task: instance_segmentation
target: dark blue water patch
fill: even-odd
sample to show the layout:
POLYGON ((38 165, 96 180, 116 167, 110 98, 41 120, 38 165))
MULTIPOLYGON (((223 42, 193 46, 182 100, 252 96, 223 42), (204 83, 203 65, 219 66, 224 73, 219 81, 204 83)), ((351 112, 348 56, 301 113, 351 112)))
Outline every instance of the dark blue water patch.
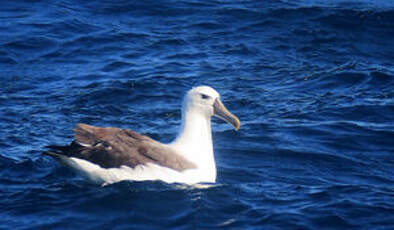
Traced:
POLYGON ((203 31, 215 31, 223 29, 222 25, 219 23, 214 22, 216 21, 207 21, 205 22, 200 22, 193 24, 189 25, 187 28, 188 29, 199 31, 201 33, 203 31))
POLYGON ((383 105, 357 105, 353 106, 347 106, 340 108, 339 108, 334 112, 332 113, 340 114, 342 115, 344 119, 348 119, 351 117, 355 120, 363 122, 378 122, 385 121, 391 118, 389 114, 393 111, 394 107, 390 105, 385 106, 383 105))
MULTIPOLYGON (((383 10, 379 11, 369 10, 355 10, 346 9, 342 10, 335 11, 335 14, 318 18, 321 22, 329 24, 336 27, 340 29, 345 29, 351 27, 356 30, 358 29, 365 28, 366 25, 375 25, 373 26, 379 25, 379 29, 382 24, 384 28, 392 23, 392 9, 383 10)), ((391 28, 387 27, 388 31, 386 32, 392 32, 391 28)))
POLYGON ((23 52, 30 51, 30 53, 35 54, 41 51, 42 50, 46 50, 50 49, 56 44, 52 40, 44 37, 29 37, 25 38, 21 41, 15 41, 4 44, 3 43, 4 49, 10 50, 8 51, 16 53, 23 51, 23 52))
POLYGON ((102 71, 107 72, 111 72, 118 71, 122 69, 128 68, 129 67, 133 65, 130 63, 125 62, 121 61, 114 60, 114 61, 110 63, 102 69, 102 71))

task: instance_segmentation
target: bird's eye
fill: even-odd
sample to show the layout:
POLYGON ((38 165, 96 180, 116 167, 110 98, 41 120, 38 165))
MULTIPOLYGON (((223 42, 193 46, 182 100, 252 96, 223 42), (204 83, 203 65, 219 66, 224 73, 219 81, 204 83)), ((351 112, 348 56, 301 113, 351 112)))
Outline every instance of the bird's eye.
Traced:
POLYGON ((211 97, 205 94, 201 94, 201 98, 205 100, 210 98, 211 97))

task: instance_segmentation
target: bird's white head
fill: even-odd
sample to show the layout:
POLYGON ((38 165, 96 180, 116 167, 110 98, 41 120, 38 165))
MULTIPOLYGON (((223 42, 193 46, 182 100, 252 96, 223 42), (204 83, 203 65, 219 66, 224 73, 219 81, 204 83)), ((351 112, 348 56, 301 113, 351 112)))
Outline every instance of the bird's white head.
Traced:
POLYGON ((184 99, 183 106, 183 112, 189 111, 195 113, 199 113, 209 119, 213 116, 218 117, 227 122, 233 125, 236 130, 238 130, 240 126, 240 122, 238 118, 234 115, 228 111, 221 101, 220 96, 218 92, 212 88, 208 86, 199 86, 193 88, 189 90, 184 99))

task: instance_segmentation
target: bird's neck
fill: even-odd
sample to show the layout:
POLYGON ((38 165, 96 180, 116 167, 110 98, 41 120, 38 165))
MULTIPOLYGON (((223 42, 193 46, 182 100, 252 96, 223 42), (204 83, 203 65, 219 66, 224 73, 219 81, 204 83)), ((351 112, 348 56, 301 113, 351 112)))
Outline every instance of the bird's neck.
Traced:
POLYGON ((182 117, 182 122, 181 127, 179 133, 177 137, 171 144, 172 145, 181 152, 185 154, 185 157, 197 163, 199 167, 208 167, 212 169, 212 170, 216 170, 214 158, 213 153, 213 149, 211 129, 211 123, 210 118, 200 113, 188 110, 184 110, 182 117))

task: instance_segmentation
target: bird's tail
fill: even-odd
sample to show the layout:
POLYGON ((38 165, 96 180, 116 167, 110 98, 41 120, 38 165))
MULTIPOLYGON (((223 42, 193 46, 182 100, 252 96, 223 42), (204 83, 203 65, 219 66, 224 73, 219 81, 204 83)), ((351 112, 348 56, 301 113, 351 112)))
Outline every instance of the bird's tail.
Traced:
POLYGON ((48 151, 41 153, 44 155, 50 156, 56 159, 60 159, 63 155, 60 154, 52 151, 48 151))

